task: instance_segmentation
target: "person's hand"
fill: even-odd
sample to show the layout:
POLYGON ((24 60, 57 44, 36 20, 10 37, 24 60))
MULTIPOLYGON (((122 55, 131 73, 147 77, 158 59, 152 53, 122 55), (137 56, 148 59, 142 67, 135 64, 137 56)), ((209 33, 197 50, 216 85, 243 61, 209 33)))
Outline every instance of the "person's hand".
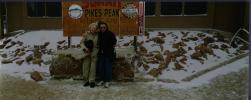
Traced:
POLYGON ((87 49, 83 49, 83 50, 85 53, 89 53, 91 52, 87 49))

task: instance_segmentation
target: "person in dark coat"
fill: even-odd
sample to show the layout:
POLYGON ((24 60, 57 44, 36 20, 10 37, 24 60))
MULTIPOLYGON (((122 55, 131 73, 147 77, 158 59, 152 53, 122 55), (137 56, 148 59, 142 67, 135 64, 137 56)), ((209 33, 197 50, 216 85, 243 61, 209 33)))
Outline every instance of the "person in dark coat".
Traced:
POLYGON ((106 23, 102 22, 100 22, 98 26, 99 26, 100 30, 99 34, 98 35, 98 44, 99 48, 98 57, 97 74, 97 77, 99 77, 99 81, 98 85, 104 85, 105 88, 107 88, 109 87, 109 83, 112 79, 112 65, 114 58, 115 46, 117 41, 116 38, 115 34, 108 29, 108 25, 106 23))

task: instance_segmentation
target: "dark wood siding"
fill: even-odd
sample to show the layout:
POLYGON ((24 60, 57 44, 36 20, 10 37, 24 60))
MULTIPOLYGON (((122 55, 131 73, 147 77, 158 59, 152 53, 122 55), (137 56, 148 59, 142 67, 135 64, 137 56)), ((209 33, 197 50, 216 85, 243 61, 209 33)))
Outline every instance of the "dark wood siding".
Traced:
MULTIPOLYGON (((156 16, 146 16, 145 20, 146 18, 145 24, 146 28, 213 28, 223 30, 223 31, 234 32, 240 27, 244 27, 248 28, 249 24, 248 19, 249 21, 249 11, 248 6, 249 6, 247 2, 215 2, 217 3, 209 2, 208 5, 208 14, 205 16, 160 16, 160 4, 159 0, 156 2, 155 15, 156 16)), ((27 12, 26 3, 24 2, 14 3, 12 2, 7 4, 8 14, 8 32, 20 29, 30 30, 51 29, 62 29, 62 17, 52 18, 37 18, 29 17, 27 16, 27 12)))

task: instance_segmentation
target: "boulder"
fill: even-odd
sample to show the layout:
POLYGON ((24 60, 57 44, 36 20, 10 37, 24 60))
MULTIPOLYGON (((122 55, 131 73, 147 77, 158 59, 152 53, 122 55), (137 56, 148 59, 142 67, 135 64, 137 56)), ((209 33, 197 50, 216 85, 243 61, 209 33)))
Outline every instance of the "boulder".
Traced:
POLYGON ((156 77, 160 75, 161 74, 161 70, 156 68, 154 68, 147 73, 147 74, 152 75, 150 76, 156 77))
POLYGON ((145 64, 143 64, 143 67, 146 72, 150 67, 149 65, 145 64))
POLYGON ((5 59, 0 62, 3 64, 8 64, 13 62, 14 61, 7 59, 5 59))
POLYGON ((50 67, 49 66, 50 75, 56 78, 64 78, 71 77, 75 75, 82 75, 82 60, 76 60, 72 57, 68 55, 58 54, 60 55, 58 55, 52 59, 50 67))
POLYGON ((158 37, 155 37, 150 39, 152 41, 153 41, 158 44, 164 44, 165 42, 166 41, 162 38, 158 37))
POLYGON ((64 40, 56 42, 59 44, 62 44, 66 41, 64 40))
POLYGON ((20 61, 16 61, 17 66, 18 65, 22 65, 24 61, 25 60, 18 60, 20 61))
POLYGON ((2 59, 3 58, 7 58, 8 55, 5 53, 6 54, 1 54, 2 59))
POLYGON ((187 35, 191 32, 185 32, 181 31, 181 34, 183 34, 183 37, 187 37, 187 35))
POLYGON ((112 70, 113 80, 121 81, 132 80, 134 79, 134 69, 133 71, 134 66, 128 62, 127 61, 125 58, 117 58, 113 65, 112 70))
POLYGON ((215 42, 214 38, 210 37, 207 37, 202 40, 204 40, 204 44, 206 44, 207 46, 207 44, 215 42))
POLYGON ((184 68, 183 66, 176 62, 174 65, 175 65, 175 69, 178 70, 180 70, 184 68))
POLYGON ((43 79, 43 78, 39 72, 37 71, 35 71, 31 73, 31 78, 36 81, 42 81, 43 79))
POLYGON ((198 33, 197 36, 202 38, 203 37, 207 36, 203 33, 198 33))
POLYGON ((164 58, 162 54, 160 53, 159 53, 155 55, 155 58, 160 61, 164 61, 164 58))
POLYGON ((3 41, 3 45, 4 43, 5 45, 12 41, 11 39, 6 39, 8 40, 3 41))
POLYGON ((2 44, 1 46, 0 44, 0 49, 1 49, 5 48, 6 44, 2 44))
POLYGON ((26 57, 25 60, 27 63, 31 63, 29 62, 33 60, 33 57, 34 56, 30 55, 26 57))

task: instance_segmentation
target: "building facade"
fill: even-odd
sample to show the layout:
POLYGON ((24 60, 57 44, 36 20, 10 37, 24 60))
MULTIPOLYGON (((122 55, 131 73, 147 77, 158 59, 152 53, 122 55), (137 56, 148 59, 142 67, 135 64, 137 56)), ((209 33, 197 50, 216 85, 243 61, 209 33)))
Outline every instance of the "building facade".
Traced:
MULTIPOLYGON (((235 32, 238 28, 243 27, 248 29, 249 25, 249 6, 248 2, 187 2, 161 2, 161 0, 157 0, 154 2, 145 2, 145 27, 148 28, 208 28, 217 29, 229 32, 235 32)), ((62 29, 62 8, 60 2, 27 2, 7 2, 6 4, 7 12, 6 10, 7 16, 7 31, 9 32, 21 29, 28 30, 54 29, 62 29)))

